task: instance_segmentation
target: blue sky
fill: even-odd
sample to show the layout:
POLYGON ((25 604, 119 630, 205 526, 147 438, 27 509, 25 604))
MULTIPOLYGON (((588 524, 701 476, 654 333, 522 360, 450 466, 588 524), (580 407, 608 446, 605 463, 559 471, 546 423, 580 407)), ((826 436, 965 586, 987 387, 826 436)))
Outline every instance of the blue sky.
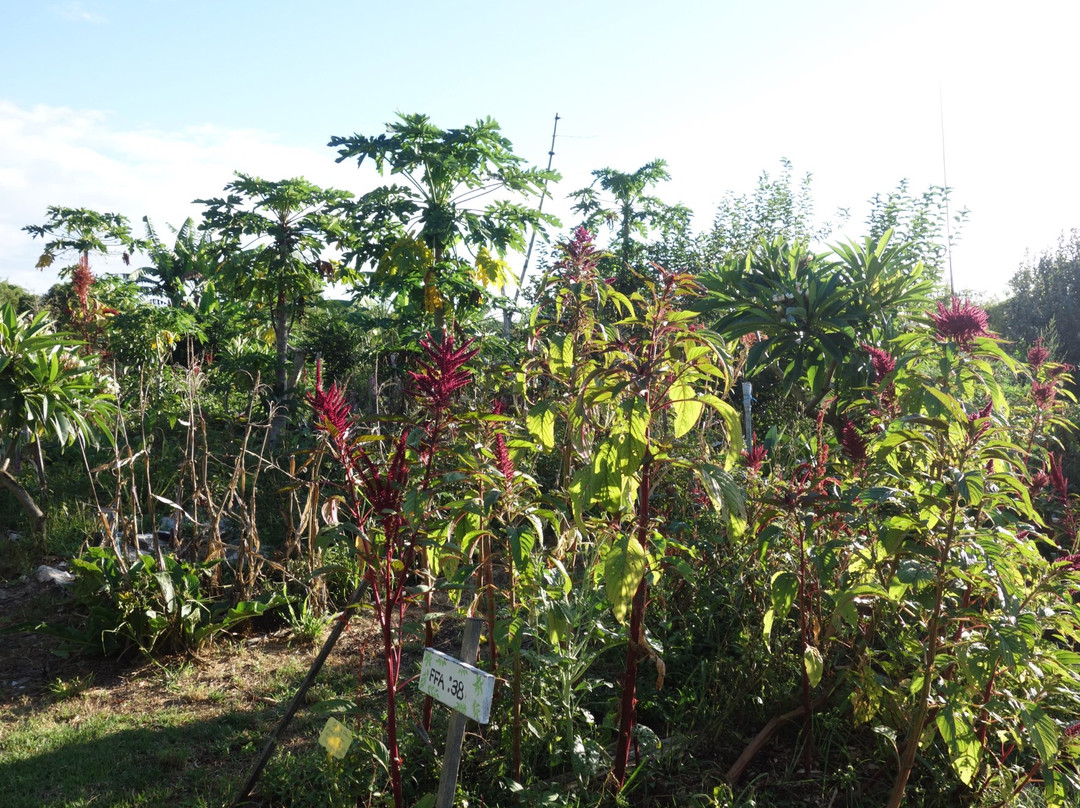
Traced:
POLYGON ((0 276, 42 291, 56 279, 32 269, 40 249, 19 228, 42 221, 47 204, 86 206, 176 224, 199 210, 190 200, 217 195, 236 169, 273 179, 302 175, 317 183, 363 192, 374 179, 351 164, 336 165, 326 143, 331 135, 376 134, 398 112, 423 112, 446 128, 491 115, 530 163, 546 163, 554 114, 561 114, 554 166, 565 176, 548 208, 570 223, 565 194, 590 182, 590 170, 605 166, 629 171, 658 156, 668 160, 673 178, 658 195, 691 206, 703 226, 726 191, 749 192, 762 170, 775 171, 782 156, 792 160, 797 173, 811 172, 822 219, 842 205, 853 210, 843 235, 859 236, 866 199, 907 177, 917 189, 942 180, 939 92, 943 99, 949 175, 956 202, 972 211, 954 258, 957 287, 999 295, 1026 252, 1050 248, 1060 232, 1080 225, 1080 165, 1074 156, 1076 66, 1072 36, 1080 27, 1080 10, 1065 2, 928 2, 667 2, 484 2, 410 2, 235 0, 0 0, 0 276))

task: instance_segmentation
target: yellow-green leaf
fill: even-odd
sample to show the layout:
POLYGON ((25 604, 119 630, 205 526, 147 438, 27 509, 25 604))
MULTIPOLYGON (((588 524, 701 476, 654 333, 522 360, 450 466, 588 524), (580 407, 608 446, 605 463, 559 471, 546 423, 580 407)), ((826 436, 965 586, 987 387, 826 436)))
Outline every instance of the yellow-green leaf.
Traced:
POLYGON ((951 704, 947 704, 937 715, 936 724, 941 736, 947 747, 951 764, 959 777, 966 785, 970 785, 978 772, 980 763, 981 746, 966 716, 951 704))
POLYGON ((531 407, 526 417, 526 426, 530 436, 538 442, 546 449, 551 449, 555 447, 555 412, 554 407, 551 403, 541 402, 531 407))
POLYGON ((625 535, 619 537, 613 544, 606 555, 604 565, 605 591, 615 617, 620 623, 625 622, 626 616, 630 609, 634 595, 644 575, 646 566, 646 554, 640 543, 633 536, 625 535))
POLYGON ((683 436, 695 426, 700 417, 703 410, 703 403, 697 399, 693 388, 685 382, 678 381, 668 389, 668 396, 675 414, 674 433, 676 438, 683 436))
POLYGON ((824 666, 823 658, 820 652, 816 647, 808 645, 804 651, 803 657, 804 667, 810 686, 815 688, 820 682, 823 674, 824 666))

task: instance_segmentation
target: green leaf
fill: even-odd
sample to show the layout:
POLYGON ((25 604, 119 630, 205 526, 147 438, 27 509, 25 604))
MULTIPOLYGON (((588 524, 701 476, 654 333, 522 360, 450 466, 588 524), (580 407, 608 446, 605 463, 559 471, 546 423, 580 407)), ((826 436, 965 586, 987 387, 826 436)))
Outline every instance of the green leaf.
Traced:
POLYGON ((1059 749, 1058 729, 1054 721, 1038 705, 1033 705, 1029 708, 1021 708, 1020 716, 1027 734, 1038 753, 1043 763, 1047 768, 1052 767, 1057 757, 1059 749))
POLYGON ((668 396, 675 414, 674 433, 676 438, 681 437, 691 430, 696 424, 700 417, 704 407, 703 403, 696 399, 694 389, 688 384, 679 380, 668 389, 668 396))
POLYGON ((551 372, 559 376, 568 376, 572 373, 574 354, 574 347, 572 339, 568 334, 552 338, 549 348, 549 360, 551 372))
POLYGON ((546 449, 553 449, 555 445, 555 405, 547 402, 539 402, 531 407, 526 417, 526 426, 530 436, 538 442, 546 449))
POLYGON ((798 591, 799 583, 797 575, 789 571, 781 571, 772 575, 770 596, 773 608, 777 619, 782 619, 787 615, 794 603, 798 591))
POLYGON ((979 769, 982 748, 966 715, 951 704, 947 704, 937 715, 936 724, 949 753, 950 763, 962 782, 970 786, 979 769))
POLYGON ((619 409, 619 416, 614 423, 612 439, 617 447, 617 459, 620 472, 629 476, 637 473, 643 461, 648 445, 649 412, 645 400, 636 396, 622 402, 619 409))
POLYGON ((604 578, 606 597, 618 622, 623 623, 630 609, 634 595, 644 575, 646 566, 646 555, 642 546, 632 535, 622 535, 613 543, 604 560, 604 578))
POLYGON ((803 658, 804 668, 811 687, 815 687, 820 683, 824 669, 824 663, 822 655, 816 647, 809 645, 804 650, 803 658))
POLYGON ((530 554, 535 544, 536 536, 528 529, 520 527, 508 530, 508 535, 512 557, 516 568, 520 571, 527 567, 530 554))
POLYGON ((775 617, 775 611, 770 608, 765 612, 763 620, 763 635, 766 643, 769 641, 775 617))
POLYGON ((588 481, 588 495, 584 508, 596 505, 608 511, 617 511, 621 508, 624 478, 622 468, 624 461, 620 456, 619 446, 609 439, 601 442, 595 452, 588 481))

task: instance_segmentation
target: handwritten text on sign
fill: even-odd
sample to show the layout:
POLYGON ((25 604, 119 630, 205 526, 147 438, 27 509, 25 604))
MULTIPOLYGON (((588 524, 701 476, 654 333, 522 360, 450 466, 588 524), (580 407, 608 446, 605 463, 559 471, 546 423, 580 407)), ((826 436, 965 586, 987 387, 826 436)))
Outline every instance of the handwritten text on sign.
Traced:
POLYGON ((427 648, 424 655, 420 678, 420 691, 481 724, 488 724, 495 680, 494 676, 437 650, 427 648))

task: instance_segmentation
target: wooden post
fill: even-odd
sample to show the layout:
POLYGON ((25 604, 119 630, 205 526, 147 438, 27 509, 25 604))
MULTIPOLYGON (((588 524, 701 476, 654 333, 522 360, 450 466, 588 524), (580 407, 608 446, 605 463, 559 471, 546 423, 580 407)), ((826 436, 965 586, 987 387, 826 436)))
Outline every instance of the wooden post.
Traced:
MULTIPOLYGON (((451 712, 436 804, 436 808, 452 808, 455 794, 465 726, 468 719, 464 714, 455 710, 451 712)), ((460 655, 462 661, 471 664, 475 662, 478 650, 483 620, 476 617, 467 617, 465 626, 460 655)))

